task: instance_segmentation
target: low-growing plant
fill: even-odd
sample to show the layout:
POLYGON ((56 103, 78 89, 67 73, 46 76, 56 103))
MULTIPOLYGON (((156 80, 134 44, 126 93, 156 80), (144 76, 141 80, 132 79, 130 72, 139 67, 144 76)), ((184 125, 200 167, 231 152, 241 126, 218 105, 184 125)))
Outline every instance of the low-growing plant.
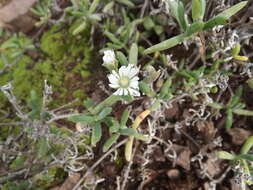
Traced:
POLYGON ((72 33, 74 35, 76 35, 93 25, 101 20, 101 15, 95 13, 98 6, 99 6, 100 0, 95 0, 90 3, 90 1, 84 0, 78 1, 72 0, 72 7, 70 7, 66 8, 67 13, 69 14, 76 19, 74 26, 75 26, 72 33))
POLYGON ((230 99, 229 103, 226 105, 219 103, 218 103, 215 102, 208 105, 216 109, 220 110, 225 109, 226 115, 226 128, 227 130, 231 128, 233 124, 233 114, 248 116, 253 116, 253 111, 248 110, 244 109, 246 105, 242 103, 240 103, 240 99, 242 95, 243 91, 243 87, 242 86, 238 87, 236 91, 234 96, 230 99))
POLYGON ((247 3, 247 1, 244 1, 237 4, 220 13, 207 21, 203 21, 204 15, 205 15, 206 1, 204 0, 192 0, 192 17, 193 23, 190 24, 187 15, 186 16, 184 5, 182 1, 178 0, 170 0, 168 1, 169 5, 171 14, 177 21, 178 22, 183 33, 170 39, 164 41, 145 50, 144 53, 147 54, 153 53, 157 51, 160 51, 168 49, 173 47, 181 43, 185 40, 188 39, 201 32, 212 28, 219 25, 224 25, 226 24, 228 19, 242 9, 247 3))
POLYGON ((250 136, 245 142, 241 148, 239 154, 236 154, 230 153, 226 151, 219 151, 218 153, 218 157, 221 159, 229 160, 231 165, 234 169, 235 173, 235 177, 234 178, 237 184, 241 185, 242 188, 246 182, 247 185, 251 185, 253 184, 253 180, 252 176, 253 172, 253 155, 249 153, 249 152, 253 145, 253 136, 250 136))

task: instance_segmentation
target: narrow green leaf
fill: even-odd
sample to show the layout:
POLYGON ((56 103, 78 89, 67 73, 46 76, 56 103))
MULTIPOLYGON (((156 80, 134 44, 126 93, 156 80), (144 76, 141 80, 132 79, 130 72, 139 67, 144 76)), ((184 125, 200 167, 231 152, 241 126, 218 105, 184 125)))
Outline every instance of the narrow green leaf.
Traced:
POLYGON ((97 118, 98 120, 102 120, 103 119, 107 116, 112 112, 112 108, 110 107, 106 107, 103 109, 102 110, 98 115, 97 118))
POLYGON ((243 87, 241 86, 239 86, 236 90, 235 94, 232 98, 229 104, 228 105, 229 108, 234 108, 232 107, 236 106, 236 104, 238 104, 242 95, 243 91, 243 87))
POLYGON ((120 123, 121 126, 125 126, 127 122, 127 121, 129 118, 130 112, 128 108, 126 108, 122 114, 121 118, 120 123))
POLYGON ((155 27, 155 23, 154 22, 150 16, 146 16, 148 17, 145 17, 143 21, 143 25, 146 30, 150 30, 155 27))
POLYGON ((218 158, 228 160, 233 160, 237 157, 236 156, 228 152, 224 151, 218 151, 218 155, 217 153, 218 158))
POLYGON ((184 33, 179 35, 164 41, 160 43, 150 47, 143 52, 144 54, 148 54, 153 53, 159 51, 165 50, 175 46, 181 43, 186 39, 190 37, 186 34, 184 33))
POLYGON ((100 2, 100 0, 93 0, 93 1, 89 9, 89 14, 90 14, 94 13, 100 2))
POLYGON ((117 38, 113 33, 106 31, 104 33, 107 38, 117 45, 122 45, 122 42, 118 39, 117 38))
POLYGON ((129 64, 137 65, 138 59, 138 47, 136 43, 133 43, 130 49, 129 56, 129 64))
POLYGON ((116 134, 114 135, 113 135, 107 140, 103 146, 103 152, 106 152, 118 139, 120 135, 121 134, 116 134))
POLYGON ((240 151, 241 154, 247 154, 252 147, 253 145, 253 136, 250 136, 243 145, 240 151))
POLYGON ((169 0, 168 3, 169 3, 170 11, 171 15, 179 22, 178 13, 178 2, 174 0, 169 0))
POLYGON ((187 26, 188 28, 188 23, 187 16, 185 14, 185 10, 184 5, 182 1, 179 1, 178 4, 178 17, 180 26, 184 32, 185 30, 186 32, 187 26))
POLYGON ((233 121, 233 114, 232 109, 228 109, 226 112, 227 117, 226 120, 226 129, 228 130, 232 127, 233 121))
POLYGON ((251 154, 240 154, 242 155, 238 155, 237 158, 243 159, 253 162, 253 155, 251 154))
POLYGON ((205 15, 206 7, 206 0, 200 0, 201 2, 201 9, 202 11, 200 16, 200 20, 204 20, 203 19, 205 15))
POLYGON ((240 115, 249 116, 253 116, 253 111, 249 110, 241 109, 236 109, 232 111, 234 112, 233 113, 240 115))
POLYGON ((84 21, 75 29, 74 30, 72 33, 74 35, 76 35, 83 31, 86 27, 87 25, 86 21, 84 21))
POLYGON ((226 18, 221 16, 216 16, 212 18, 205 23, 203 30, 207 30, 219 25, 223 25, 227 24, 226 18))
POLYGON ((172 81, 171 77, 168 77, 162 87, 160 91, 160 92, 159 96, 162 98, 168 93, 172 83, 172 81))
POLYGON ((96 143, 100 141, 102 134, 101 124, 99 123, 95 123, 95 124, 92 130, 91 144, 92 146, 96 146, 96 143))
POLYGON ((248 2, 249 1, 243 1, 227 9, 221 13, 216 16, 219 16, 224 17, 226 20, 230 18, 230 17, 234 15, 238 12, 244 7, 245 7, 248 2))
POLYGON ((127 6, 131 8, 135 7, 135 4, 133 3, 129 0, 116 0, 117 2, 127 6))
POLYGON ((117 60, 118 59, 121 66, 127 66, 128 65, 128 61, 126 57, 122 52, 118 51, 116 53, 117 60))
POLYGON ((96 120, 95 119, 93 116, 85 114, 81 115, 79 115, 70 117, 69 120, 75 122, 79 122, 85 125, 91 124, 92 123, 96 120))
POLYGON ((201 20, 202 11, 201 0, 192 0, 192 18, 194 22, 201 20))
POLYGON ((240 53, 241 45, 240 44, 236 44, 235 47, 233 47, 231 54, 234 58, 236 56, 240 53))
POLYGON ((219 110, 224 108, 225 106, 223 104, 217 103, 213 102, 215 103, 212 103, 207 105, 211 107, 219 110))

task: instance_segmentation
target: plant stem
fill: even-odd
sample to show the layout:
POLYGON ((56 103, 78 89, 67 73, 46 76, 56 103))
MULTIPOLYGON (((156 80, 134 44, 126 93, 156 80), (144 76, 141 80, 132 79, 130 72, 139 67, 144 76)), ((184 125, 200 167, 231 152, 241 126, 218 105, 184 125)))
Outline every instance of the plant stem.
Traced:
MULTIPOLYGON (((146 110, 144 111, 140 114, 137 116, 132 125, 133 130, 134 129, 137 129, 141 122, 149 115, 151 111, 150 110, 146 110)), ((130 161, 132 156, 132 150, 134 138, 133 136, 130 136, 128 142, 126 143, 125 152, 125 157, 127 161, 130 161)))

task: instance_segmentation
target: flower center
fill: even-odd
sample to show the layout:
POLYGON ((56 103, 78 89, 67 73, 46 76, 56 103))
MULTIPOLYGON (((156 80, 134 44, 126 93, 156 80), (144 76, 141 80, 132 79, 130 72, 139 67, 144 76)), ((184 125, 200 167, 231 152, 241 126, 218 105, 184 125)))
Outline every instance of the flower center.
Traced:
POLYGON ((129 83, 130 81, 128 77, 126 76, 122 76, 119 81, 119 85, 123 88, 128 88, 129 87, 129 83))

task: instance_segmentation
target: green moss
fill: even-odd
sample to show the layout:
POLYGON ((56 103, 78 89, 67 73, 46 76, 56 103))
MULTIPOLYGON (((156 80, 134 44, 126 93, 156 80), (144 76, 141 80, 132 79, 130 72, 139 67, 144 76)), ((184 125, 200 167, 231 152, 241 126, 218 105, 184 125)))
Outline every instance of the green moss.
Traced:
MULTIPOLYGON (((18 57, 18 62, 6 72, 0 76, 0 85, 4 85, 11 81, 14 87, 14 92, 16 97, 23 102, 26 101, 29 96, 32 89, 36 91, 38 94, 42 94, 43 90, 44 80, 47 80, 49 84, 53 87, 53 93, 54 91, 52 106, 56 106, 64 104, 72 100, 77 97, 83 100, 86 96, 83 89, 85 85, 89 83, 88 78, 90 74, 88 65, 92 62, 92 58, 93 50, 89 43, 89 35, 86 33, 78 37, 73 36, 63 26, 55 26, 44 33, 41 39, 41 49, 44 54, 37 50, 36 51, 41 57, 39 61, 34 62, 31 57, 27 56, 23 50, 19 48, 18 51, 24 54, 18 57)), ((22 35, 18 36, 15 36, 3 43, 0 47, 5 49, 4 54, 7 59, 10 63, 17 59, 12 56, 17 50, 17 48, 13 46, 13 41, 18 43, 20 47, 33 46, 32 41, 22 35)), ((5 107, 7 100, 1 92, 0 96, 1 100, 0 104, 0 108, 5 107)), ((5 63, 0 58, 0 67, 3 67, 5 63)))
POLYGON ((65 37, 63 32, 59 32, 60 28, 56 26, 53 27, 53 28, 43 34, 41 41, 41 49, 50 56, 54 59, 61 59, 64 55, 67 50, 67 46, 65 46, 65 40, 63 40, 65 37))
POLYGON ((48 188, 56 185, 64 181, 64 180, 67 176, 67 173, 61 168, 52 168, 48 170, 49 171, 43 174, 41 173, 35 176, 34 178, 38 187, 44 188, 48 188))

